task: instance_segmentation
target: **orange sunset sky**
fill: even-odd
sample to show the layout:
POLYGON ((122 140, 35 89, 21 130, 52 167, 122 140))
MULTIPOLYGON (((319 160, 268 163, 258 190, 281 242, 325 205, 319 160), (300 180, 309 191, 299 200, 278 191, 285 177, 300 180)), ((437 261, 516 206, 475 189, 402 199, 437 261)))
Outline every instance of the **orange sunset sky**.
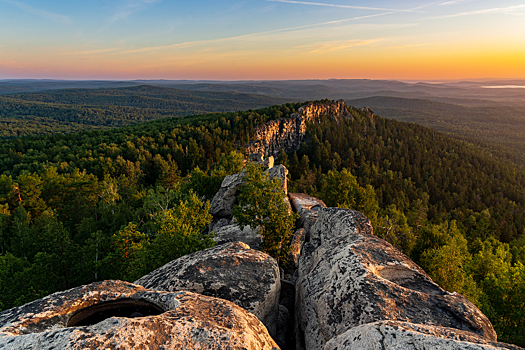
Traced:
POLYGON ((0 79, 39 78, 62 79, 176 79, 209 80, 362 78, 377 79, 438 80, 498 78, 525 79, 525 1, 497 1, 467 0, 445 1, 343 1, 318 2, 278 0, 236 1, 177 1, 145 0, 87 1, 0 0, 0 79))

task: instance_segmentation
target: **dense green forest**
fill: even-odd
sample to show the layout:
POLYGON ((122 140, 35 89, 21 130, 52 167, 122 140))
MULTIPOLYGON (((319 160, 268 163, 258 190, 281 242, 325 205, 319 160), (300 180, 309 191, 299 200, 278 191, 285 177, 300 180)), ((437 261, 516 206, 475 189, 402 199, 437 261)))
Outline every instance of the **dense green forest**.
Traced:
POLYGON ((477 105, 471 106, 466 106, 421 99, 414 99, 380 96, 348 101, 353 105, 371 107, 375 113, 384 117, 423 125, 438 131, 446 133, 455 137, 473 142, 485 148, 491 148, 492 152, 519 164, 525 166, 525 116, 523 112, 523 106, 503 105, 493 102, 476 100, 477 105), (480 105, 484 101, 485 105, 480 105))
POLYGON ((68 89, 47 91, 35 93, 15 94, 0 96, 0 138, 6 138, 42 134, 51 134, 75 132, 86 130, 115 128, 158 119, 176 116, 184 116, 212 112, 226 112, 258 108, 277 103, 284 103, 284 99, 258 95, 227 92, 197 92, 143 85, 134 87, 98 89, 68 89))
MULTIPOLYGON (((165 119, 109 130, 0 140, 0 308, 9 308, 60 290, 102 279, 132 280, 174 258, 211 245, 210 237, 202 234, 211 218, 208 213, 209 200, 218 189, 224 176, 239 171, 242 166, 241 152, 252 136, 256 125, 275 118, 288 117, 303 104, 297 103, 240 112, 220 113, 165 119)), ((290 169, 289 190, 319 197, 330 206, 349 207, 363 211, 372 220, 375 234, 397 246, 425 268, 445 289, 462 293, 479 306, 494 324, 500 340, 525 345, 525 296, 525 169, 496 157, 488 150, 454 139, 422 126, 383 118, 352 108, 353 118, 336 124, 327 118, 320 123, 308 126, 308 137, 297 152, 281 155, 278 160, 290 169)))

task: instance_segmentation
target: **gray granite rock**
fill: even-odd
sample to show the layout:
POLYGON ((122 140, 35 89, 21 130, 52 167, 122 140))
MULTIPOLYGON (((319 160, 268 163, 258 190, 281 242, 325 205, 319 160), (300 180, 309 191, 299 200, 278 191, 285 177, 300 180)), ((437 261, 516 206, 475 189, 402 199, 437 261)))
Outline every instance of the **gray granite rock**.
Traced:
POLYGON ((293 237, 291 244, 291 248, 289 253, 288 258, 293 267, 296 268, 298 267, 299 258, 301 254, 301 251, 305 241, 306 231, 304 228, 299 228, 301 229, 296 230, 293 237))
POLYGON ((214 232, 218 235, 212 239, 218 244, 222 244, 232 242, 242 242, 248 245, 251 249, 258 250, 262 243, 262 235, 256 230, 251 229, 250 226, 246 226, 243 231, 237 224, 232 224, 224 226, 215 229, 214 227, 214 232))
POLYGON ((221 187, 212 200, 209 212, 214 216, 219 217, 227 217, 231 215, 235 204, 237 199, 237 190, 244 182, 243 180, 244 172, 231 175, 225 177, 221 184, 221 187))
POLYGON ((492 341, 496 340, 496 334, 489 321, 473 304, 460 294, 448 293, 435 284, 425 272, 407 257, 388 243, 370 234, 372 230, 370 222, 362 213, 353 210, 333 208, 324 208, 319 211, 319 217, 310 230, 310 241, 305 244, 299 261, 298 278, 296 284, 296 318, 300 331, 304 337, 307 350, 322 349, 328 341, 352 328, 365 324, 383 320, 395 320, 446 327, 472 332, 487 340, 492 341))
POLYGON ((257 316, 268 329, 271 335, 275 334, 277 321, 280 289, 280 274, 278 265, 275 259, 262 252, 253 250, 246 244, 239 242, 234 242, 221 245, 191 254, 175 260, 163 266, 134 282, 149 289, 173 292, 183 290, 190 291, 231 301, 257 316))
POLYGON ((268 173, 270 181, 271 180, 278 178, 281 182, 282 189, 285 194, 287 194, 287 181, 288 169, 283 165, 277 165, 265 171, 266 172, 268 173))
POLYGON ((252 314, 228 301, 187 292, 162 292, 149 290, 126 282, 116 281, 104 281, 70 289, 0 313, 0 349, 31 349, 40 350, 63 349, 237 349, 278 349, 277 345, 269 335, 263 324, 252 314))
POLYGON ((380 321, 355 327, 332 339, 325 345, 324 350, 377 350, 392 349, 415 350, 497 350, 512 349, 516 350, 521 348, 512 345, 488 341, 472 333, 450 328, 417 324, 395 321, 380 321))
POLYGON ((319 210, 326 207, 325 203, 321 200, 304 194, 298 193, 288 193, 288 197, 290 200, 293 209, 299 214, 300 218, 299 222, 299 226, 305 228, 307 235, 310 228, 314 223, 317 219, 319 210))

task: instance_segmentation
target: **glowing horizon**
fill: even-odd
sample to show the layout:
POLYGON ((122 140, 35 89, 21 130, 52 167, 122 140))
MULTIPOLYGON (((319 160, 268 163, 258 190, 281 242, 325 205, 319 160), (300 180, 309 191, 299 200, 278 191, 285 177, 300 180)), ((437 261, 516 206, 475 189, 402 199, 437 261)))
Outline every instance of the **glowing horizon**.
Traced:
POLYGON ((155 0, 78 1, 0 0, 0 11, 3 19, 0 25, 0 79, 94 79, 117 80, 152 79, 225 80, 343 79, 447 80, 492 78, 501 79, 525 79, 525 1, 503 0, 494 5, 493 1, 475 0, 429 1, 405 0, 394 4, 384 1, 348 1, 336 0, 324 2, 280 0, 233 1, 184 3, 155 0))

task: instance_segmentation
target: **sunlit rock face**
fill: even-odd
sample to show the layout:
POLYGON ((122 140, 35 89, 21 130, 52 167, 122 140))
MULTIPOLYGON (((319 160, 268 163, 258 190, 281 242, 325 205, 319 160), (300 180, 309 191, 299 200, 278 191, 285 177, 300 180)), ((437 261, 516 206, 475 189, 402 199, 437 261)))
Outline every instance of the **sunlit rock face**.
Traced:
POLYGON ((310 229, 310 240, 305 244, 299 261, 298 276, 296 284, 296 301, 300 304, 296 311, 297 322, 307 350, 322 349, 329 340, 338 336, 355 327, 383 320, 392 320, 452 328, 473 333, 489 341, 496 341, 496 334, 489 321, 473 304, 460 294, 446 292, 433 282, 423 270, 402 253, 385 241, 373 236, 370 221, 361 213, 353 210, 334 208, 324 208, 319 211, 318 219, 310 229))
POLYGON ((162 292, 150 290, 130 283, 118 281, 104 281, 70 289, 0 313, 0 349, 207 349, 277 349, 277 345, 269 335, 263 324, 253 315, 242 308, 228 301, 187 292, 162 292))
POLYGON ((344 101, 340 100, 335 102, 327 103, 318 102, 308 104, 300 108, 297 113, 292 114, 291 118, 283 118, 267 122, 256 127, 254 133, 253 142, 247 148, 247 153, 257 153, 266 154, 270 156, 278 157, 282 151, 289 153, 298 150, 306 134, 307 127, 306 122, 319 122, 321 117, 327 116, 338 122, 351 116, 344 101))
POLYGON ((233 242, 220 245, 176 259, 139 279, 134 283, 150 289, 173 292, 183 290, 190 291, 231 301, 257 316, 266 325, 271 335, 275 334, 279 311, 280 275, 279 267, 275 259, 260 251, 253 250, 246 244, 239 242, 233 242))

